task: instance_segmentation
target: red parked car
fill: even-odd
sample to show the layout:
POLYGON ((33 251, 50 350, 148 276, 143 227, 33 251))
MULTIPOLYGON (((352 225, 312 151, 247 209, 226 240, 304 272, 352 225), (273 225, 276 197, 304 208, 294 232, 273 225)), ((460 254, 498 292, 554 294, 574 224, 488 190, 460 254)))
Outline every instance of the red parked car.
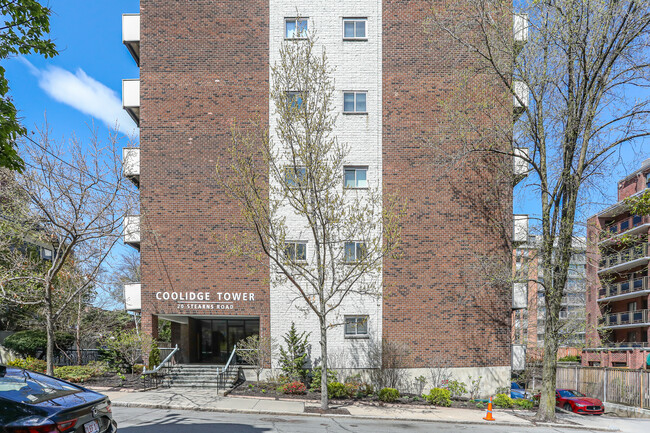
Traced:
POLYGON ((568 411, 580 414, 589 414, 600 415, 604 413, 604 405, 599 399, 587 397, 583 394, 575 390, 557 389, 556 392, 556 406, 560 407, 568 411))

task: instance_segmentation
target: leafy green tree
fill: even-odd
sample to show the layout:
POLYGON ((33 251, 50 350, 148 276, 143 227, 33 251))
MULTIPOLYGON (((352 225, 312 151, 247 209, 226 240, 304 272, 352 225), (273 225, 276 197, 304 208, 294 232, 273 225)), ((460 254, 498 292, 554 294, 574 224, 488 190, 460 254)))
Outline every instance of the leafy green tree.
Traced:
MULTIPOLYGON (((5 0, 0 3, 0 14, 4 20, 4 24, 0 29, 0 62, 12 56, 32 54, 40 54, 46 58, 58 55, 54 42, 45 36, 50 32, 50 19, 51 9, 42 5, 37 0, 5 0)), ((5 74, 5 68, 0 65, 0 166, 19 171, 24 170, 24 163, 15 149, 15 142, 18 137, 25 134, 26 130, 21 124, 17 114, 17 110, 9 96, 9 84, 5 74)))
MULTIPOLYGON (((6 338, 3 344, 5 347, 16 352, 24 357, 30 356, 42 358, 46 351, 47 345, 47 333, 43 330, 23 330, 15 333, 6 338)), ((62 332, 55 332, 55 337, 56 345, 63 349, 69 348, 74 342, 74 335, 62 332)))
POLYGON ((291 328, 283 338, 287 347, 286 351, 281 345, 280 350, 280 362, 281 368, 287 375, 290 381, 300 380, 305 382, 307 371, 305 367, 307 355, 307 349, 308 345, 307 341, 308 335, 306 332, 298 333, 295 327, 295 323, 292 322, 291 328))
POLYGON ((156 342, 157 341, 152 341, 151 348, 150 353, 149 351, 148 366, 148 370, 152 370, 158 366, 161 362, 161 354, 158 346, 156 342))

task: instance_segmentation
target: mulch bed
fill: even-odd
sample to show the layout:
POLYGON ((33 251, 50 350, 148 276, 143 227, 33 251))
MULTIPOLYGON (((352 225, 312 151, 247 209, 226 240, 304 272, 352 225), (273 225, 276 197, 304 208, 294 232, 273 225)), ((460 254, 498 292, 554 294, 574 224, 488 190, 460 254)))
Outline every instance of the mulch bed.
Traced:
POLYGON ((350 415, 350 413, 347 409, 341 408, 331 408, 327 410, 324 410, 318 407, 314 407, 308 406, 304 408, 304 412, 307 413, 328 414, 331 415, 350 415))
POLYGON ((105 374, 105 375, 92 378, 78 385, 89 387, 107 388, 106 391, 116 391, 128 389, 129 390, 139 390, 143 389, 143 382, 140 374, 125 374, 125 381, 115 374, 105 374))
MULTIPOLYGON (((246 382, 230 392, 229 396, 240 396, 296 400, 320 401, 320 392, 308 391, 304 394, 285 394, 277 389, 279 384, 260 382, 262 383, 246 382)), ((432 407, 421 397, 411 394, 404 394, 396 401, 389 404, 380 401, 376 395, 367 396, 362 398, 340 399, 331 399, 331 403, 350 404, 359 403, 371 406, 384 407, 390 405, 402 405, 432 407)), ((467 401, 458 401, 452 400, 452 407, 485 411, 485 407, 477 409, 476 405, 467 401)))

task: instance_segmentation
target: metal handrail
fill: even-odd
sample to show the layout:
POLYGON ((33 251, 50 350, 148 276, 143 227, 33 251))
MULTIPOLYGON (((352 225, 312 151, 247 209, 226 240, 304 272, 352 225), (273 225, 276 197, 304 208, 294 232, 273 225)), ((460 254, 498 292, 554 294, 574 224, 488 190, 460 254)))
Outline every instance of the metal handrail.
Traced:
POLYGON ((165 364, 170 360, 175 353, 179 350, 178 345, 175 345, 175 347, 173 351, 157 366, 152 370, 147 371, 145 366, 143 370, 142 374, 152 374, 158 372, 163 366, 165 364))
POLYGON ((232 352, 225 366, 220 370, 218 374, 217 387, 217 392, 223 386, 225 389, 225 382, 226 376, 233 365, 231 363, 233 359, 236 354, 237 348, 236 343, 233 348, 232 352))
POLYGON ((229 369, 231 361, 232 361, 233 357, 236 353, 237 348, 236 343, 233 348, 233 350, 226 364, 223 369, 224 370, 221 370, 220 374, 224 373, 225 371, 229 369))

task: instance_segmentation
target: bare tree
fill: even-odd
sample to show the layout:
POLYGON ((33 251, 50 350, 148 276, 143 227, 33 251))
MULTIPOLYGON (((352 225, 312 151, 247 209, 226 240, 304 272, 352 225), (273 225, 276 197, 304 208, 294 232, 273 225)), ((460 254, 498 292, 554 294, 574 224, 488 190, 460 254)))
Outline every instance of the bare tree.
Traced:
MULTIPOLYGON (((584 202, 587 186, 597 186, 597 180, 606 170, 605 165, 620 145, 632 145, 647 136, 648 101, 637 97, 636 90, 648 86, 648 39, 650 27, 650 3, 643 1, 576 0, 522 1, 513 32, 512 3, 495 0, 453 0, 443 7, 435 5, 426 28, 435 36, 442 34, 475 59, 475 67, 467 71, 468 83, 472 76, 488 73, 498 78, 503 93, 511 98, 495 98, 481 103, 512 105, 515 117, 514 131, 479 105, 480 116, 472 116, 456 111, 454 118, 461 126, 459 130, 472 132, 463 136, 465 154, 476 152, 498 152, 523 159, 530 167, 530 178, 537 191, 541 230, 540 262, 544 275, 546 315, 543 366, 543 381, 538 420, 555 419, 556 358, 561 328, 560 313, 572 250, 571 245, 576 227, 576 216, 584 202), (512 148, 504 151, 497 143, 512 143, 512 148)), ((461 98, 475 88, 461 89, 456 96, 461 98)), ((477 101, 470 96, 466 101, 477 101)))
POLYGON ((25 250, 6 242, 0 250, 1 260, 4 264, 0 272, 0 298, 17 304, 38 306, 43 311, 48 339, 46 355, 48 374, 52 374, 55 342, 55 324, 72 304, 98 284, 105 261, 122 232, 122 220, 130 205, 130 197, 124 191, 124 182, 117 145, 117 134, 110 134, 107 143, 103 143, 92 129, 90 142, 83 144, 74 136, 68 144, 52 140, 47 127, 37 131, 36 139, 23 142, 26 171, 15 179, 20 193, 26 200, 23 206, 16 207, 6 228, 10 230, 15 240, 23 239, 27 245, 46 245, 52 251, 45 261, 37 254, 25 254, 25 250))
MULTIPOLYGON (((381 295, 381 268, 383 257, 397 256, 400 237, 399 221, 404 209, 394 197, 381 196, 380 185, 371 185, 368 190, 359 191, 344 188, 343 177, 348 146, 339 142, 334 134, 336 117, 333 113, 334 88, 326 54, 315 48, 315 39, 313 35, 303 40, 286 42, 281 47, 278 62, 272 67, 270 98, 273 104, 276 123, 272 139, 267 128, 258 124, 249 129, 235 125, 232 132, 233 142, 229 163, 216 166, 219 183, 240 205, 243 221, 249 230, 224 240, 223 245, 233 253, 254 259, 264 266, 271 262, 271 283, 291 288, 296 297, 295 306, 316 316, 320 326, 321 371, 328 370, 327 329, 338 324, 330 318, 350 294, 376 297, 381 295), (297 235, 306 237, 311 245, 309 254, 298 244, 288 242, 297 235)), ((327 391, 321 392, 321 408, 328 409, 327 391)), ((321 390, 327 390, 327 374, 322 374, 321 390)))
POLYGON ((270 336, 265 336, 253 335, 241 340, 237 344, 237 356, 247 364, 253 367, 256 373, 257 381, 258 383, 260 380, 260 375, 269 363, 270 365, 275 345, 270 336))

